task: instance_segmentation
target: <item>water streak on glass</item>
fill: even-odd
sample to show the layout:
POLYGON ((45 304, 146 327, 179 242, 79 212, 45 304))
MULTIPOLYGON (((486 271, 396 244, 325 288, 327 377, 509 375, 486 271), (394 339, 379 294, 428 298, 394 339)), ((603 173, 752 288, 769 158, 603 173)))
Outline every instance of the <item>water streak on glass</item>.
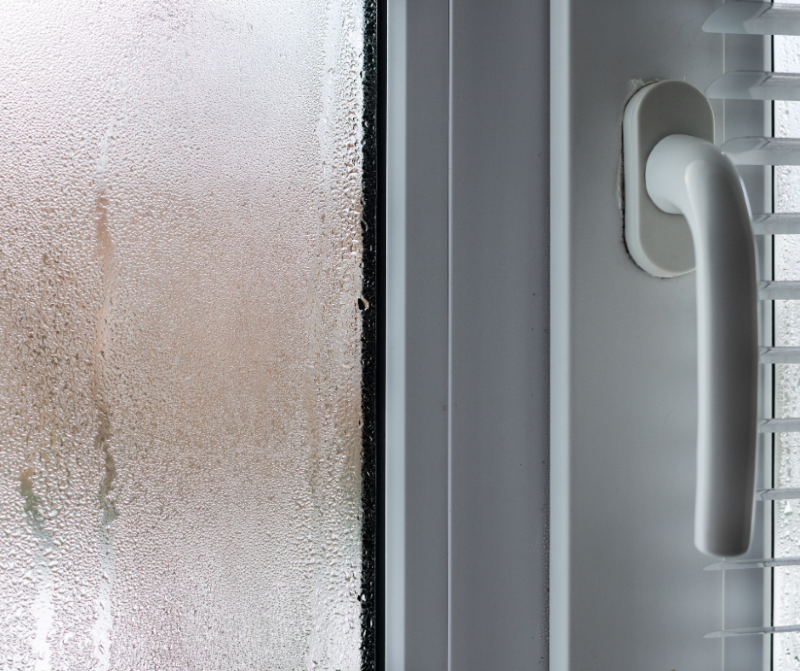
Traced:
POLYGON ((364 665, 363 483, 362 335, 366 310, 363 218, 365 5, 354 0, 116 0, 20 0, 0 6, 0 409, 0 668, 12 670, 357 670, 364 665))

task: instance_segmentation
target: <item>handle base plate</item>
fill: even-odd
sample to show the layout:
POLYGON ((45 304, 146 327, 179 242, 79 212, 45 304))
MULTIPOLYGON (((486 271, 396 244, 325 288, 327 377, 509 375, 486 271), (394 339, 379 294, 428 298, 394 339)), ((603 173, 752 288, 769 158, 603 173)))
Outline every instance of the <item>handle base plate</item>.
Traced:
POLYGON ((626 105, 623 123, 624 193, 624 236, 630 256, 646 272, 659 278, 676 277, 695 270, 695 260, 692 235, 684 216, 663 212, 650 199, 645 184, 645 169, 649 155, 658 142, 670 135, 689 135, 714 143, 714 121, 712 109, 704 95, 694 87, 682 81, 667 80, 648 85, 638 91, 626 105))

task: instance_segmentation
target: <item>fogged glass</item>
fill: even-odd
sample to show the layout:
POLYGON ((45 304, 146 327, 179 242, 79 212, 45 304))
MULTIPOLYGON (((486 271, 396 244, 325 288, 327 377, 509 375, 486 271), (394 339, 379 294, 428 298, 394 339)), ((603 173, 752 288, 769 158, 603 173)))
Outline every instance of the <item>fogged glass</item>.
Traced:
POLYGON ((15 0, 0 7, 0 668, 35 670, 353 670, 362 665, 363 560, 362 411, 363 233, 364 4, 353 0, 15 0))
MULTIPOLYGON (((800 624, 800 568, 774 568, 773 610, 774 624, 779 625, 800 624)), ((774 555, 781 557, 800 557, 800 501, 791 500, 774 502, 774 555)), ((777 487, 800 487, 800 433, 783 433, 775 435, 775 483, 777 487)), ((775 370, 775 417, 800 417, 800 365, 776 365, 775 370)), ((775 212, 800 212, 800 168, 793 166, 775 167, 774 180, 775 212)), ((800 301, 774 301, 775 344, 779 346, 800 346, 800 301)), ((775 236, 775 280, 800 280, 800 240, 791 235, 775 236)), ((775 671, 797 671, 800 660, 800 633, 773 635, 773 663, 775 671)), ((775 71, 800 72, 800 37, 776 37, 774 44, 775 71)), ((775 136, 800 138, 800 102, 775 102, 775 136)))

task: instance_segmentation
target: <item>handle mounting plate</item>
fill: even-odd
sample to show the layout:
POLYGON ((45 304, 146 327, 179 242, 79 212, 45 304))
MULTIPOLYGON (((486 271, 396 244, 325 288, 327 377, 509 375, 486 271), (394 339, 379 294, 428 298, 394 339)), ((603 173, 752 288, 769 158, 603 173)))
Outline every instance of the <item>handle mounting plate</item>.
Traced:
POLYGON ((676 277, 695 270, 695 259, 691 232, 684 216, 663 212, 653 203, 648 194, 645 183, 645 169, 650 152, 665 137, 676 134, 693 136, 714 143, 714 121, 712 109, 704 95, 694 87, 682 81, 669 80, 648 85, 638 91, 626 106, 623 123, 624 192, 624 234, 627 247, 632 258, 643 270, 656 277, 676 277))

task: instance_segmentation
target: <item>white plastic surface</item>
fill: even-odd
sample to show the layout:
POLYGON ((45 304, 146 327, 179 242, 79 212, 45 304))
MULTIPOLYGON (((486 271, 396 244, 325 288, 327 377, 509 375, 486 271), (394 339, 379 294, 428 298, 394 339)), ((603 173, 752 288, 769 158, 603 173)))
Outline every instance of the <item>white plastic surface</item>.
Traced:
POLYGON ((752 524, 756 448, 758 359, 756 263, 749 208, 741 181, 731 161, 710 142, 684 135, 673 135, 660 141, 648 158, 645 177, 648 193, 658 207, 667 212, 684 215, 692 232, 697 263, 698 391, 698 467, 695 518, 695 545, 705 554, 730 557, 746 553, 750 543, 752 524))
POLYGON ((548 357, 548 87, 548 3, 468 0, 460 3, 393 1, 386 3, 387 68, 386 374, 385 671, 519 669, 545 669, 547 643, 548 357))
POLYGON ((730 71, 717 78, 706 90, 706 97, 711 98, 747 100, 773 100, 796 101, 800 100, 800 75, 795 73, 788 73, 761 71, 730 71))
POLYGON ((760 361, 764 364, 796 364, 800 363, 800 347, 762 347, 760 351, 760 361))
POLYGON ((704 570, 711 571, 719 571, 772 568, 795 566, 800 566, 800 557, 784 557, 782 558, 765 558, 753 560, 729 560, 712 563, 706 566, 704 570))
POLYGON ((742 137, 727 141, 721 147, 721 151, 727 155, 735 165, 800 165, 800 139, 792 138, 742 137))
POLYGON ((800 234, 800 213, 779 213, 775 214, 764 214, 755 216, 752 224, 754 235, 795 235, 800 234))
POLYGON ((703 26, 703 32, 715 33, 765 35, 800 35, 800 7, 787 4, 778 4, 748 1, 734 2, 728 1, 719 7, 708 19, 703 26))
POLYGON ((760 433, 793 433, 800 432, 800 419, 796 418, 775 418, 771 419, 761 419, 758 429, 760 433))
POLYGON ((759 490, 757 497, 761 500, 768 501, 779 500, 783 501, 788 500, 796 500, 800 499, 800 488, 772 488, 772 489, 759 490))
POLYGON ((760 300, 800 300, 800 281, 765 281, 758 283, 758 292, 760 300))
POLYGON ((725 638, 745 636, 772 634, 779 634, 800 632, 800 625, 790 625, 786 626, 770 626, 762 627, 742 628, 718 631, 713 632, 706 634, 704 638, 710 639, 715 638, 725 638))

